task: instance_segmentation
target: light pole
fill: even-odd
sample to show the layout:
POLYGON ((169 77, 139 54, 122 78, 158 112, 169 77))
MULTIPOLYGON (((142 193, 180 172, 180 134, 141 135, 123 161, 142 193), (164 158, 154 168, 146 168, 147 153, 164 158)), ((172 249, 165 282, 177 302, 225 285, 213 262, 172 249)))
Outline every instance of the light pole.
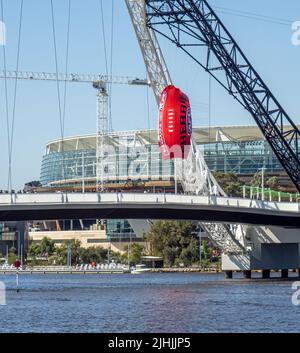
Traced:
POLYGON ((202 241, 202 228, 199 233, 199 260, 200 270, 202 267, 202 247, 201 249, 202 241))
POLYGON ((262 179, 261 183, 262 191, 262 201, 266 200, 265 199, 264 194, 264 173, 265 169, 266 168, 262 167, 262 179))
POLYGON ((68 245, 67 254, 67 265, 70 269, 72 265, 71 256, 71 244, 68 245))
POLYGON ((131 231, 130 233, 130 238, 128 246, 128 269, 130 269, 130 265, 131 251, 131 231))
POLYGON ((177 172, 176 163, 176 159, 174 159, 174 178, 175 190, 175 194, 179 193, 178 192, 177 187, 177 172))
POLYGON ((20 237, 20 232, 19 230, 15 230, 17 231, 15 232, 17 236, 17 249, 18 259, 20 259, 21 250, 20 237))
POLYGON ((111 243, 108 248, 107 256, 108 258, 108 266, 110 263, 110 252, 111 248, 110 250, 111 245, 111 243))
POLYGON ((82 193, 85 193, 85 178, 84 163, 84 151, 82 151, 82 193))
POLYGON ((21 253, 20 258, 21 268, 23 268, 23 244, 21 244, 21 253))

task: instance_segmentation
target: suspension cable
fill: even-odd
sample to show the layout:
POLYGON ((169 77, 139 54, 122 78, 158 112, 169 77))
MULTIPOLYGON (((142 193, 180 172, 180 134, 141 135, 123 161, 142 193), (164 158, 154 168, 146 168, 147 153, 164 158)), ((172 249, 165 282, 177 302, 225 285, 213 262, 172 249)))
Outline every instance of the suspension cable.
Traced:
POLYGON ((211 125, 212 101, 212 84, 211 75, 209 75, 209 85, 208 90, 209 95, 208 100, 209 98, 208 116, 208 120, 209 126, 208 131, 209 139, 208 137, 209 153, 209 159, 210 161, 211 149, 211 125))
POLYGON ((60 90, 59 78, 58 61, 57 50, 56 31, 55 22, 54 11, 53 0, 50 0, 51 10, 52 26, 53 38, 54 50, 55 62, 56 76, 57 96, 58 102, 59 116, 59 120, 61 136, 61 143, 63 159, 63 179, 65 179, 65 168, 64 147, 64 128, 63 124, 62 111, 61 97, 60 90))
MULTIPOLYGON (((110 52, 110 77, 112 77, 113 73, 113 60, 114 40, 114 21, 115 7, 114 0, 112 0, 111 9, 111 40, 110 45, 111 43, 110 52)), ((113 130, 112 117, 112 81, 109 86, 109 128, 111 132, 113 130)))
MULTIPOLYGON (((69 70, 69 54, 70 34, 71 14, 71 4, 72 0, 69 0, 68 5, 68 10, 67 29, 66 49, 65 72, 66 77, 67 77, 69 70)), ((65 80, 64 85, 64 90, 63 109, 63 126, 62 124, 63 130, 63 136, 65 133, 65 128, 66 112, 67 92, 67 80, 65 80)))
POLYGON ((9 168, 11 172, 11 185, 12 183, 12 169, 13 147, 14 135, 15 121, 16 109, 17 101, 18 81, 19 65, 20 61, 20 57, 21 41, 22 35, 23 13, 23 8, 24 0, 21 0, 20 9, 19 25, 18 36, 17 56, 16 63, 16 76, 14 84, 14 96, 13 101, 12 122, 11 128, 10 145, 10 154, 11 152, 10 164, 9 168))
MULTIPOLYGON (((6 49, 4 44, 3 46, 3 61, 5 77, 4 78, 5 99, 5 106, 6 120, 7 134, 8 154, 8 190, 11 194, 12 190, 11 177, 11 167, 10 169, 11 163, 11 159, 10 138, 10 123, 9 119, 8 100, 8 93, 7 74, 6 53, 6 49)), ((4 18, 4 11, 3 0, 1 0, 1 18, 3 23, 5 23, 4 18)))
POLYGON ((109 73, 108 65, 107 50, 106 40, 105 27, 104 16, 103 5, 103 1, 101 0, 99 0, 100 8, 101 17, 102 29, 102 34, 104 50, 105 66, 106 73, 107 77, 109 73))
POLYGON ((150 87, 146 86, 146 97, 147 113, 147 126, 148 134, 149 144, 151 144, 151 134, 150 129, 151 131, 150 120, 150 109, 149 92, 149 88, 150 87))

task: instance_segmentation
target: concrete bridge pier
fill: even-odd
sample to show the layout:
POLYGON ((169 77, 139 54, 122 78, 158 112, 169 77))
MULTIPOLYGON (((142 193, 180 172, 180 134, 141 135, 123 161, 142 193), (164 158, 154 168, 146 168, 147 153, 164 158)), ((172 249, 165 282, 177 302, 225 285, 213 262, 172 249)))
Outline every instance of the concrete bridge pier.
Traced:
POLYGON ((300 278, 300 241, 299 232, 300 228, 268 227, 255 227, 249 226, 247 230, 247 239, 251 240, 248 252, 242 253, 226 253, 222 254, 222 269, 224 272, 229 271, 242 271, 244 275, 244 278, 249 278, 249 271, 261 271, 263 280, 270 278, 270 271, 277 268, 280 272, 280 277, 286 280, 289 276, 289 270, 293 270, 298 271, 300 278))
POLYGON ((225 271, 225 279, 232 279, 233 277, 233 271, 229 270, 230 271, 225 271))
POLYGON ((270 277, 270 270, 269 269, 266 269, 262 270, 262 278, 265 279, 269 279, 270 277))
POLYGON ((251 270, 245 270, 244 272, 243 270, 243 275, 245 279, 251 279, 251 274, 252 276, 251 270))

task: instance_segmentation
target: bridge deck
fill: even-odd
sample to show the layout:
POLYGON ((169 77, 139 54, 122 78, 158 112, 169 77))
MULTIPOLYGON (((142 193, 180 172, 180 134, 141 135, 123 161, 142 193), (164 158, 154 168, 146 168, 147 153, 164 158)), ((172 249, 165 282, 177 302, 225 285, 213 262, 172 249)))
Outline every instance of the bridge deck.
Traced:
POLYGON ((248 224, 261 225, 274 225, 300 228, 300 205, 296 203, 263 202, 258 200, 209 196, 190 196, 186 195, 139 193, 72 193, 68 194, 62 193, 44 193, 42 194, 15 194, 11 195, 5 194, 0 195, 0 221, 44 220, 67 219, 92 219, 96 218, 107 219, 175 219, 248 224))

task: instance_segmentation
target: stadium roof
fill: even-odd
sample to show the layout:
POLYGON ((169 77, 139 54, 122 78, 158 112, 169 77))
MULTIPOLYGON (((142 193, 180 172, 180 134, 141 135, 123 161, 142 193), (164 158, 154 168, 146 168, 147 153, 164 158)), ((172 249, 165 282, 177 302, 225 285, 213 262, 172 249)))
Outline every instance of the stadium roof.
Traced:
MULTIPOLYGON (((203 127, 199 127, 193 128, 193 136, 197 144, 213 143, 219 141, 250 141, 263 140, 264 138, 258 127, 254 125, 249 125, 245 126, 225 126, 203 127)), ((157 130, 143 130, 139 131, 115 132, 109 133, 107 143, 114 145, 130 145, 134 146, 138 144, 144 145, 151 144, 157 144, 157 130)), ((92 135, 86 135, 70 137, 65 137, 63 145, 63 150, 67 151, 96 149, 96 134, 92 135)), ((46 147, 46 153, 58 152, 62 151, 62 146, 61 139, 57 139, 48 143, 46 147)))

